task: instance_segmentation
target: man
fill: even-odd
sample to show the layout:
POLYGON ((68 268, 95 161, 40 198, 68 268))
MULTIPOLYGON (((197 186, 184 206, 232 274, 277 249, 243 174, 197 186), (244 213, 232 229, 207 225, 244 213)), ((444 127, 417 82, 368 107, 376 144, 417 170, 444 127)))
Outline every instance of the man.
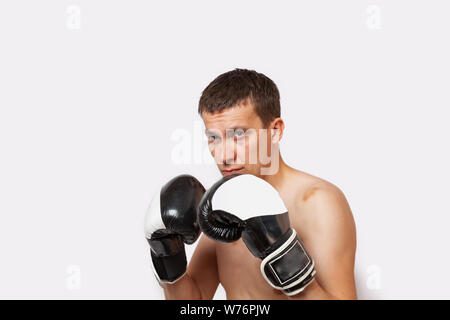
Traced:
POLYGON ((304 247, 314 261, 315 277, 300 293, 293 295, 288 295, 270 285, 266 280, 260 269, 261 260, 254 256, 241 238, 233 242, 220 242, 202 235, 186 270, 176 281, 162 282, 166 299, 212 299, 220 282, 226 291, 227 299, 355 299, 354 264, 356 245, 356 231, 351 211, 343 193, 334 185, 324 180, 293 168, 285 163, 278 149, 278 144, 284 134, 284 123, 280 116, 280 99, 278 90, 274 82, 264 75, 251 70, 237 69, 221 75, 208 85, 201 95, 198 110, 205 124, 209 147, 219 169, 224 176, 232 174, 249 174, 264 180, 277 191, 287 209, 290 225, 297 233, 304 247))

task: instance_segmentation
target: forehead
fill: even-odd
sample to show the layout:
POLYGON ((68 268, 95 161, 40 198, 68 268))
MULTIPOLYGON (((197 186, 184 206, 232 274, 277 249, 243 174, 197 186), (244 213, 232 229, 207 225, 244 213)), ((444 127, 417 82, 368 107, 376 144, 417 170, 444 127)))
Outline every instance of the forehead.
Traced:
POLYGON ((231 128, 241 127, 252 128, 261 128, 262 124, 251 103, 247 103, 227 108, 219 112, 210 113, 208 112, 202 112, 202 118, 205 124, 206 129, 214 129, 223 130, 231 128))

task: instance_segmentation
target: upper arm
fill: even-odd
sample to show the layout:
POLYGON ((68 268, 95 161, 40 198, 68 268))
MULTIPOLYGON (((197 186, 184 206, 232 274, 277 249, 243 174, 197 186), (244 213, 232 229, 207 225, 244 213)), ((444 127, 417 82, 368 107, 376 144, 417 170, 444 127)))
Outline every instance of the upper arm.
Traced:
POLYGON ((301 223, 307 219, 307 226, 298 226, 305 234, 307 242, 307 249, 315 261, 316 279, 319 283, 322 289, 335 298, 346 299, 351 299, 356 298, 356 291, 354 279, 354 269, 356 245, 356 230, 352 214, 349 206, 344 196, 340 190, 333 186, 324 189, 318 188, 310 198, 302 204, 302 214, 306 219, 293 219, 293 225, 301 223))
POLYGON ((202 234, 198 244, 191 259, 187 269, 190 278, 194 280, 201 293, 202 299, 212 299, 218 286, 219 282, 215 245, 214 241, 210 239, 202 234))

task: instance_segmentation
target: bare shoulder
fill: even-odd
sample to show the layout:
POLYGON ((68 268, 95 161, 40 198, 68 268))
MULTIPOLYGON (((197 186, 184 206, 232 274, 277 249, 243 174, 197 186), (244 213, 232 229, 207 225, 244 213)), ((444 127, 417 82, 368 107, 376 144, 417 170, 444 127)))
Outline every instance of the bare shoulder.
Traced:
POLYGON ((336 185, 321 179, 317 179, 319 180, 309 185, 304 189, 299 191, 301 195, 298 199, 298 205, 305 209, 311 209, 307 211, 318 212, 317 209, 321 209, 325 208, 332 209, 333 212, 340 211, 346 211, 350 210, 349 205, 343 192, 336 185))
POLYGON ((323 179, 298 171, 291 178, 299 181, 295 193, 295 200, 293 204, 294 213, 292 218, 297 221, 307 225, 313 230, 320 231, 332 231, 331 229, 342 232, 349 232, 354 233, 355 229, 353 217, 349 204, 343 192, 335 185, 323 179))
MULTIPOLYGON (((354 270, 356 247, 356 229, 350 207, 343 192, 335 185, 322 179, 300 172, 290 176, 292 188, 292 181, 296 181, 295 195, 291 198, 291 208, 289 208, 289 217, 292 225, 314 260, 317 273, 316 278, 322 289, 334 297, 345 299, 356 299, 356 292, 354 278, 354 270)), ((309 290, 310 294, 314 296, 314 291, 309 290)))

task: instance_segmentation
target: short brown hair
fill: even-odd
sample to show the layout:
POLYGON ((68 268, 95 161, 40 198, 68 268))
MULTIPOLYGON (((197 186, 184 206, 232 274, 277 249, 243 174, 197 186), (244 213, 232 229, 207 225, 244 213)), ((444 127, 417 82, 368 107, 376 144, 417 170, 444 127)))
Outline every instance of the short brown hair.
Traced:
POLYGON ((278 89, 275 83, 269 78, 263 74, 253 70, 241 69, 236 69, 220 75, 209 84, 203 91, 199 102, 198 111, 200 115, 204 112, 215 113, 248 101, 252 102, 256 113, 260 118, 265 127, 274 119, 280 116, 280 97, 278 89))

